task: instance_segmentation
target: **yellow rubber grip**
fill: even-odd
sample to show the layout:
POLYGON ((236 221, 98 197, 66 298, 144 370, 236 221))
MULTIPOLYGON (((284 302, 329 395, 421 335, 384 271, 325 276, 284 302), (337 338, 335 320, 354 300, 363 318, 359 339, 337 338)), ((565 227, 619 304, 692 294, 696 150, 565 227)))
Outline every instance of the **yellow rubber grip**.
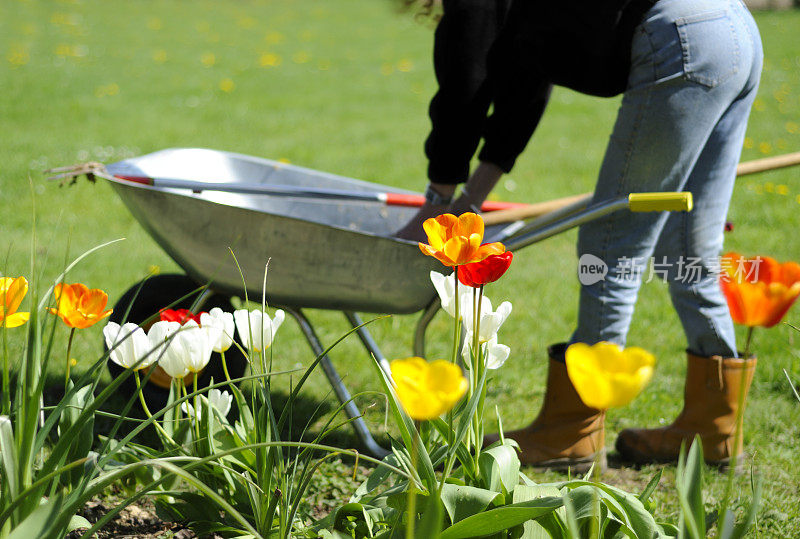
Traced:
POLYGON ((691 192, 653 192, 649 193, 631 193, 628 198, 630 211, 637 212, 668 211, 691 211, 693 207, 693 200, 691 192))

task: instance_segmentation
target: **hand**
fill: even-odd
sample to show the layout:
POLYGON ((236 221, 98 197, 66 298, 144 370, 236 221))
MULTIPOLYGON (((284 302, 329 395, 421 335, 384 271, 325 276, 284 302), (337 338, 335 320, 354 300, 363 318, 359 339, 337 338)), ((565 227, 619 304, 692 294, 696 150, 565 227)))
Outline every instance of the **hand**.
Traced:
POLYGON ((448 213, 448 205, 434 205, 425 203, 418 211, 408 222, 406 225, 395 233, 395 237, 408 240, 417 241, 426 241, 427 237, 422 226, 427 219, 435 217, 444 213, 448 213))

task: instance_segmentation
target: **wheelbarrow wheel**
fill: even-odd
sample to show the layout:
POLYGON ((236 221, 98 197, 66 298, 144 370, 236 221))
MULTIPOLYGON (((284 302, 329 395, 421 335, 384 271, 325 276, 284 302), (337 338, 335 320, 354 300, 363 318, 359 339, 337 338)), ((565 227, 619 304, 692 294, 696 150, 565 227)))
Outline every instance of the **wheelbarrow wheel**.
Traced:
MULTIPOLYGON (((109 320, 121 324, 131 322, 141 325, 147 321, 151 324, 158 319, 157 315, 161 309, 169 307, 175 309, 183 308, 190 309, 203 291, 196 291, 201 286, 184 274, 164 274, 154 276, 136 284, 127 290, 115 304, 109 320)), ((148 381, 141 389, 151 413, 166 406, 169 395, 169 380, 165 372, 154 372, 148 381)), ((225 376, 220 354, 212 353, 211 361, 199 375, 198 387, 209 386, 213 377, 214 383, 225 381, 225 376)), ((225 353, 226 364, 231 378, 238 378, 244 375, 247 362, 240 349, 234 344, 225 353)), ((216 306, 226 312, 233 312, 233 308, 228 297, 217 293, 212 293, 201 300, 201 304, 196 307, 197 311, 208 311, 216 306)), ((130 397, 136 393, 135 379, 130 375, 122 385, 122 391, 130 397)), ((125 369, 110 360, 107 364, 112 377, 120 375, 125 369)), ((143 328, 150 329, 148 325, 143 328)))

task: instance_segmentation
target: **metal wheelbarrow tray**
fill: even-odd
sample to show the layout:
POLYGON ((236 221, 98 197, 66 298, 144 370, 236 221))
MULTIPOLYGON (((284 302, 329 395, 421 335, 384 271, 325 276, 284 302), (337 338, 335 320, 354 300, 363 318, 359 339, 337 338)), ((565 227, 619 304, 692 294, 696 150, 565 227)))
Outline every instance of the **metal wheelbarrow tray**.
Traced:
MULTIPOLYGON (((439 300, 429 278, 430 270, 443 270, 439 261, 421 254, 416 243, 391 237, 417 211, 413 207, 391 206, 369 201, 301 196, 269 196, 226 191, 223 185, 283 189, 289 187, 371 194, 388 192, 404 194, 413 193, 274 161, 228 152, 204 149, 169 149, 108 165, 100 176, 108 180, 131 213, 192 280, 200 284, 209 283, 212 291, 229 297, 242 295, 242 278, 227 249, 234 251, 244 275, 247 292, 252 298, 261 298, 265 263, 270 260, 265 294, 270 305, 279 306, 295 318, 317 356, 325 351, 302 308, 342 310, 354 328, 363 324, 357 312, 405 314, 423 311, 415 333, 414 354, 424 356, 425 330, 439 308, 439 300), (150 186, 129 180, 143 177, 192 182, 193 189, 150 186), (215 184, 211 189, 203 189, 203 184, 215 184)), ((627 197, 586 207, 587 201, 577 202, 528 223, 519 222, 486 227, 486 241, 504 241, 509 251, 518 249, 630 205, 627 197)), ((320 364, 366 448, 379 457, 387 453, 373 438, 329 358, 323 357, 320 364)), ((364 347, 388 370, 388 363, 365 327, 357 330, 364 347)))

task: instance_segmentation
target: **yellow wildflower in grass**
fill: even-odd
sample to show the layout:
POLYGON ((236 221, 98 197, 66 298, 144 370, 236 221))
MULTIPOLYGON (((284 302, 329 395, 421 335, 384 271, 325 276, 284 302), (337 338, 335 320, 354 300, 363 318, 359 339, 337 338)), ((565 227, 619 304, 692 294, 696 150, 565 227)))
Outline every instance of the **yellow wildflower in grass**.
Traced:
POLYGON ((784 196, 789 194, 789 189, 787 185, 783 184, 780 184, 775 187, 775 192, 780 195, 784 195, 784 196))
POLYGON ((772 145, 768 142, 761 142, 758 148, 760 153, 764 154, 768 154, 772 152, 772 145))
POLYGON ((282 43, 285 39, 284 35, 279 32, 274 31, 270 31, 266 33, 264 38, 265 42, 269 44, 275 44, 282 43))
POLYGON ((115 83, 113 83, 106 85, 97 86, 94 93, 96 97, 100 98, 117 95, 119 93, 120 89, 119 85, 115 83))
POLYGON ((430 363, 419 357, 413 357, 405 359, 391 361, 391 373, 397 395, 406 413, 413 419, 422 421, 434 419, 452 409, 468 390, 468 383, 461 370, 457 365, 443 360, 436 360, 430 363))
POLYGON ((636 347, 630 347, 623 350, 618 345, 607 342, 601 342, 591 346, 583 343, 574 343, 566 350, 566 365, 569 378, 584 403, 590 407, 603 410, 626 405, 636 397, 652 377, 656 358, 644 349, 636 347))
POLYGON ((65 57, 73 55, 72 48, 69 44, 61 43, 55 47, 54 52, 57 56, 65 57))
POLYGON ((206 67, 212 67, 216 62, 216 57, 214 53, 210 52, 205 52, 201 57, 201 63, 206 67))
POLYGON ((480 261, 492 255, 505 253, 505 246, 498 242, 487 244, 482 244, 484 232, 484 222, 480 216, 471 212, 467 212, 458 217, 451 214, 445 214, 426 220, 423 224, 423 228, 427 235, 429 244, 418 243, 420 250, 426 255, 434 257, 446 266, 456 266, 480 261))
POLYGON ((787 121, 785 125, 785 129, 788 133, 792 134, 796 134, 800 133, 800 124, 796 122, 792 121, 787 121))
POLYGON ((88 328, 111 314, 112 310, 105 310, 108 298, 106 293, 99 289, 91 289, 80 283, 70 284, 60 283, 54 287, 54 294, 58 303, 56 308, 49 308, 50 312, 60 317, 68 327, 79 329, 88 328))
POLYGON ((402 59, 398 62, 397 67, 398 71, 404 72, 408 72, 412 70, 413 68, 413 62, 409 59, 402 59))
POLYGON ((18 45, 14 45, 8 53, 7 56, 7 60, 13 67, 20 66, 27 64, 30 60, 30 55, 27 48, 18 45))
POLYGON ((753 109, 760 112, 765 110, 765 104, 763 100, 759 98, 756 98, 753 104, 753 109))
POLYGON ((220 90, 226 93, 232 92, 235 88, 235 84, 233 80, 229 78, 225 78, 220 82, 219 86, 220 90))
POLYGON ((743 144, 744 149, 752 149, 755 145, 754 140, 750 137, 745 137, 743 144))
POLYGON ((161 49, 156 51, 155 51, 152 56, 153 61, 160 64, 166 62, 167 60, 167 53, 165 50, 161 49))
POLYGON ((242 28, 249 29, 255 27, 257 23, 256 19, 250 16, 242 16, 237 19, 237 25, 242 28))
POLYGON ((309 62, 311 58, 311 54, 306 51, 297 51, 292 57, 293 62, 300 64, 303 64, 309 62))
POLYGON ((280 65, 282 61, 281 57, 279 55, 272 53, 264 53, 260 56, 259 63, 261 67, 274 67, 280 65))
POLYGON ((0 327, 4 326, 8 328, 18 327, 28 321, 30 315, 29 312, 17 312, 18 309, 28 290, 28 281, 23 277, 12 278, 8 277, 0 277, 0 327))

